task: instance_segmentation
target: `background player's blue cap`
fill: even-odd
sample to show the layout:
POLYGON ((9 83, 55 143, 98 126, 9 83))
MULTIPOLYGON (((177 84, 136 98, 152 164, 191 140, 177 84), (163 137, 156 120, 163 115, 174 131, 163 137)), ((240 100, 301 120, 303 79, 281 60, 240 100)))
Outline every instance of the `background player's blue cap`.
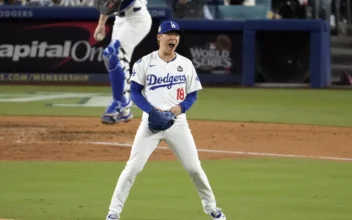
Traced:
POLYGON ((181 33, 183 32, 179 27, 179 26, 175 21, 169 20, 170 21, 165 21, 161 23, 158 30, 158 34, 162 34, 172 31, 176 31, 181 33))

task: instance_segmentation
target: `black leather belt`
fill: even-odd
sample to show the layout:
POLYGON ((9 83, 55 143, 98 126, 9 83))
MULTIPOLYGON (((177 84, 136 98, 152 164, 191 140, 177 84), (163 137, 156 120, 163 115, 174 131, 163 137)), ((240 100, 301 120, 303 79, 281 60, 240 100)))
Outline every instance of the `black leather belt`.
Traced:
MULTIPOLYGON (((126 15, 125 11, 118 13, 119 18, 120 17, 124 17, 126 15)), ((133 10, 133 12, 136 12, 141 10, 141 7, 134 7, 133 10)))

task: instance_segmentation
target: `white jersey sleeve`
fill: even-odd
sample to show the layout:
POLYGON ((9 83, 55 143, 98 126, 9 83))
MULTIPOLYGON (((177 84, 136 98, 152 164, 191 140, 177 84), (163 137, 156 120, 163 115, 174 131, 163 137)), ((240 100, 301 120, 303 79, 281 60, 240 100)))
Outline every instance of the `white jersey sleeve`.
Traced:
POLYGON ((186 86, 187 94, 197 91, 202 89, 202 86, 198 76, 196 72, 195 68, 192 63, 193 62, 189 61, 190 68, 190 75, 189 73, 188 78, 186 86))
POLYGON ((144 65, 143 59, 145 59, 145 57, 141 59, 137 60, 133 66, 131 78, 130 80, 135 82, 141 85, 145 86, 145 81, 146 75, 144 65))

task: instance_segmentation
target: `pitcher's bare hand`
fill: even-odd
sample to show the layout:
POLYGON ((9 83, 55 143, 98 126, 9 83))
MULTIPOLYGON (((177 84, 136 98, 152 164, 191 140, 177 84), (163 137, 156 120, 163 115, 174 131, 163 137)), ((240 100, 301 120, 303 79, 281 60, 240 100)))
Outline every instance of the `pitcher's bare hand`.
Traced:
POLYGON ((182 109, 181 109, 180 105, 176 105, 169 110, 176 116, 180 115, 182 113, 182 109))

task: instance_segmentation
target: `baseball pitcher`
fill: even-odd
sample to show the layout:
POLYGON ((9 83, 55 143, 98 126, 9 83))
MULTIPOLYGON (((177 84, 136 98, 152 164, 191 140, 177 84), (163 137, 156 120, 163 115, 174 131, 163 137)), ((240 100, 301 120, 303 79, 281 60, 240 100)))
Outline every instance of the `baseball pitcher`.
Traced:
POLYGON ((131 151, 130 157, 118 180, 110 205, 107 220, 119 220, 123 208, 136 177, 142 170, 150 156, 161 140, 165 140, 168 145, 180 161, 183 166, 188 172, 197 190, 200 197, 204 212, 210 216, 213 220, 226 220, 224 213, 217 207, 215 197, 207 177, 201 165, 195 143, 186 118, 186 113, 194 103, 197 97, 197 90, 203 89, 194 67, 190 60, 176 53, 175 50, 179 43, 181 31, 178 24, 174 21, 165 21, 160 25, 157 37, 159 49, 145 56, 134 64, 131 79, 131 97, 133 101, 143 112, 142 120, 137 131, 131 151))
POLYGON ((132 103, 130 96, 130 86, 129 82, 130 76, 130 61, 135 47, 144 39, 151 29, 152 19, 146 6, 148 2, 145 0, 98 0, 97 8, 100 12, 100 17, 94 34, 94 38, 99 41, 103 39, 105 35, 105 24, 109 15, 115 14, 115 20, 112 32, 112 40, 108 47, 103 52, 104 61, 106 68, 109 73, 110 83, 112 90, 113 99, 105 111, 101 119, 103 124, 114 124, 120 122, 127 122, 133 119, 133 116, 130 110, 132 103))

